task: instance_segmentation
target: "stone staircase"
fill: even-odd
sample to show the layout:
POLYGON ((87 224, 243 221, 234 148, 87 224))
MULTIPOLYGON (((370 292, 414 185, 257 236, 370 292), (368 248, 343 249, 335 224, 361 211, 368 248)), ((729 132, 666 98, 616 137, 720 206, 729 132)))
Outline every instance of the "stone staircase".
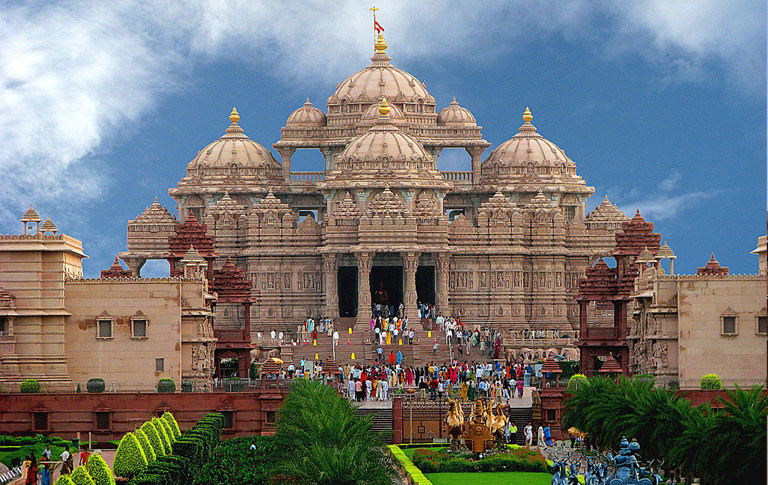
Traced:
POLYGON ((382 433, 382 439, 385 444, 392 444, 393 440, 393 415, 390 401, 390 407, 374 409, 370 408, 360 408, 356 409, 355 414, 360 416, 367 415, 374 415, 373 427, 372 428, 373 431, 382 433))
MULTIPOLYGON (((516 436, 516 443, 523 446, 525 443, 524 429, 528 423, 533 421, 532 416, 532 410, 529 406, 525 408, 521 407, 512 407, 510 410, 510 418, 516 425, 518 429, 516 436)), ((534 428, 534 436, 536 432, 534 428)))

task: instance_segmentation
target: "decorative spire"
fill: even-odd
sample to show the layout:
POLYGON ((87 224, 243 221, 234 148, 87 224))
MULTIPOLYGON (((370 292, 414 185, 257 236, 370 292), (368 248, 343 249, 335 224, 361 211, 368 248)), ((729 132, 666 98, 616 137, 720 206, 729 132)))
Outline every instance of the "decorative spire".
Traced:
POLYGON ((535 133, 537 129, 531 122, 533 120, 533 116, 530 111, 530 110, 527 106, 522 117, 525 123, 519 128, 520 133, 515 136, 532 137, 539 137, 541 136, 535 133))
POLYGON ((386 117, 390 112, 390 108, 385 97, 381 100, 379 107, 379 112, 381 116, 386 117))
POLYGON ((458 106, 458 104, 456 100, 456 98, 454 95, 451 103, 448 103, 452 106, 458 106))
POLYGON ((235 107, 233 107, 232 111, 229 117, 230 121, 234 124, 237 124, 240 119, 240 117, 235 107))
POLYGON ((242 134, 243 130, 238 124, 240 116, 234 106, 230 114, 229 118, 232 124, 224 131, 228 134, 242 134))
POLYGON ((21 222, 43 222, 39 215, 37 211, 30 205, 29 209, 24 213, 22 217, 21 222))
POLYGON ((533 116, 530 111, 529 107, 526 107, 526 109, 522 117, 522 119, 525 121, 523 122, 529 123, 533 120, 533 116))
POLYGON ((384 38, 382 33, 379 33, 376 41, 374 44, 375 50, 376 48, 376 53, 379 53, 384 54, 388 46, 384 38))

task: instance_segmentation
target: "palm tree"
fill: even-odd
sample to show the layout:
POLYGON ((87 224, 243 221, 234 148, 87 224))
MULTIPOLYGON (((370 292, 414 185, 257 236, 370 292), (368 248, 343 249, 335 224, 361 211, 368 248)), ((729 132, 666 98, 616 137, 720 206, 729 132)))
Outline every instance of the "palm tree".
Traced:
POLYGON ((286 483, 327 485, 336 484, 390 484, 397 475, 397 470, 391 458, 385 454, 380 436, 372 431, 373 416, 356 416, 350 402, 340 397, 334 389, 319 382, 299 379, 293 383, 291 392, 284 401, 279 413, 276 433, 274 437, 281 458, 274 468, 273 482, 286 483))

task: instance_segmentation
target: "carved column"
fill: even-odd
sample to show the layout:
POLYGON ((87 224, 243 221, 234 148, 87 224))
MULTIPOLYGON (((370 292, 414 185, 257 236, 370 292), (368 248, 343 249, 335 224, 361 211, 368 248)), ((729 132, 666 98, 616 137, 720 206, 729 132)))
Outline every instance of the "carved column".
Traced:
POLYGON ((438 311, 445 315, 451 314, 448 302, 448 283, 450 260, 450 255, 447 253, 437 253, 435 256, 436 282, 436 304, 438 311))
POLYGON ((579 319, 580 323, 579 338, 581 341, 587 337, 588 309, 589 301, 585 300, 578 300, 579 308, 579 319))
POLYGON ((410 322, 416 322, 418 318, 417 305, 416 274, 420 253, 414 252, 402 253, 403 267, 405 275, 405 289, 404 296, 405 316, 407 316, 410 322))
POLYGON ((479 184, 480 180, 481 166, 482 158, 482 154, 486 147, 469 146, 465 148, 471 158, 472 173, 473 185, 479 184))
POLYGON ((371 315, 371 303, 370 274, 374 253, 372 252, 356 253, 359 281, 358 294, 357 323, 368 323, 371 315))
POLYGON ((291 180, 291 158, 296 149, 288 147, 282 147, 278 149, 278 151, 282 158, 282 166, 284 179, 286 184, 290 184, 291 180))
POLYGON ((339 318, 339 309, 338 286, 337 280, 338 272, 339 255, 334 253, 323 254, 323 266, 325 274, 326 287, 325 308, 325 315, 334 318, 339 318))

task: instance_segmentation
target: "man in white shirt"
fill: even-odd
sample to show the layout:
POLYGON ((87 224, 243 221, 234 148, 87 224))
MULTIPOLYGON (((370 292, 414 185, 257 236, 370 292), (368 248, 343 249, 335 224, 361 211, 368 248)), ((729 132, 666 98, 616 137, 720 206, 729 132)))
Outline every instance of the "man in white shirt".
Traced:
POLYGON ((526 448, 530 448, 532 445, 532 437, 533 439, 532 430, 532 426, 530 422, 527 425, 524 430, 525 436, 525 442, 526 448))
POLYGON ((273 329, 270 334, 272 340, 275 340, 276 338, 276 331, 277 330, 273 329))
POLYGON ((338 330, 334 330, 333 335, 333 340, 334 346, 338 345, 338 343, 340 336, 338 330))
POLYGON ((62 462, 67 462, 69 459, 71 455, 67 449, 66 449, 61 453, 60 458, 62 462))

